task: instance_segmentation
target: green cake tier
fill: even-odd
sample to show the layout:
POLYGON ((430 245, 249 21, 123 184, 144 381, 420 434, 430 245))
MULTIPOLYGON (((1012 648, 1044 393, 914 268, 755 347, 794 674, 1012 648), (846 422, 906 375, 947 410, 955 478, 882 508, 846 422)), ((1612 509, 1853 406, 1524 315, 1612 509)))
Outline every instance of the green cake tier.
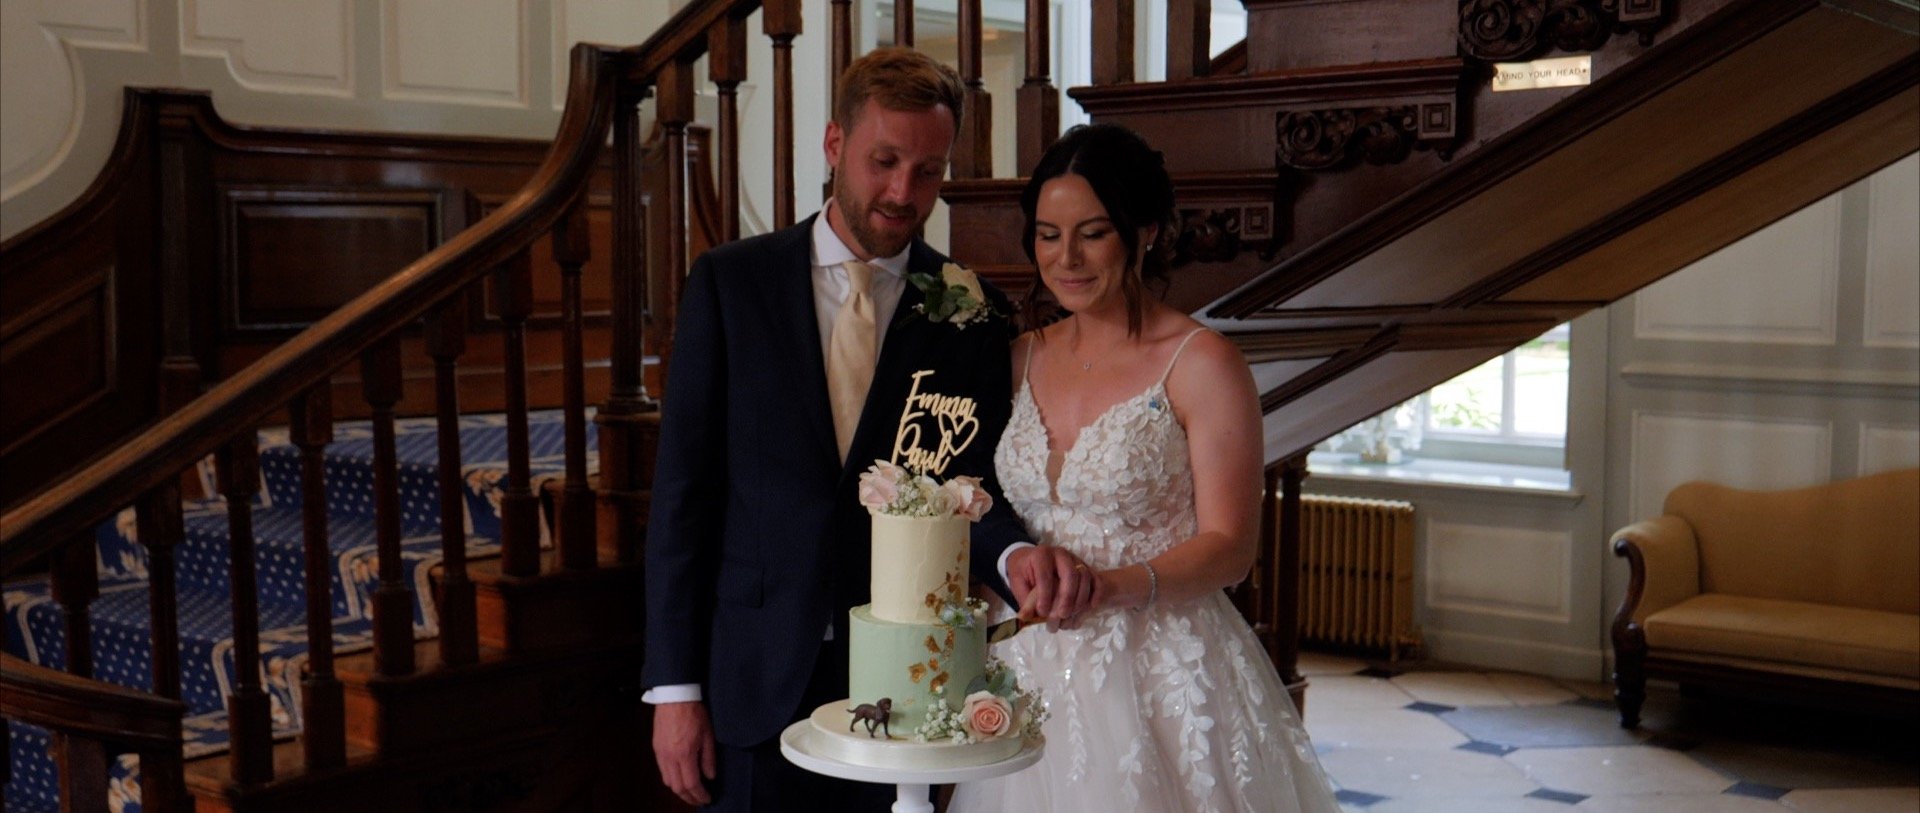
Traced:
POLYGON ((861 605, 850 610, 850 699, 852 703, 875 703, 882 698, 892 699, 892 732, 909 735, 925 721, 927 708, 938 698, 944 698, 951 709, 960 710, 969 685, 984 674, 986 647, 984 623, 977 619, 971 627, 949 627, 943 624, 900 623, 874 618, 870 605, 861 605))

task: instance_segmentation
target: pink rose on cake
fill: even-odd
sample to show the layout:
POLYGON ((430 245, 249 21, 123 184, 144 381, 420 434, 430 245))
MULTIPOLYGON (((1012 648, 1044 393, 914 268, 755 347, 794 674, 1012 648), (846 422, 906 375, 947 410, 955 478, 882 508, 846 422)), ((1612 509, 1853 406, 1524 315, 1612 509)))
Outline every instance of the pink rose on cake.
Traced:
POLYGON ((962 721, 969 734, 976 740, 994 739, 1011 731, 1013 714, 1010 706, 1006 700, 987 691, 975 691, 966 697, 962 711, 962 721))
POLYGON ((955 512, 974 522, 978 522, 991 507, 993 501, 984 488, 979 478, 968 476, 957 476, 944 484, 942 488, 956 507, 955 512))
POLYGON ((890 462, 876 460, 872 466, 859 477, 858 500, 873 513, 905 517, 945 518, 958 517, 977 522, 991 508, 992 499, 977 477, 957 476, 943 484, 924 474, 916 474, 890 462))
POLYGON ((909 479, 905 470, 891 463, 876 460, 874 466, 859 478, 858 497, 862 505, 875 510, 881 509, 898 500, 901 482, 909 479))

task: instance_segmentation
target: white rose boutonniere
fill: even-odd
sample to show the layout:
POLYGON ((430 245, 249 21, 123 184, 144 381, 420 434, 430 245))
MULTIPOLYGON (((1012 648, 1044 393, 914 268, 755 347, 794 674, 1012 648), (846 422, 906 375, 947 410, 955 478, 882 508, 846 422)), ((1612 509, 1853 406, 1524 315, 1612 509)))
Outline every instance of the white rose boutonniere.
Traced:
POLYGON ((924 301, 915 305, 915 310, 935 321, 949 322, 963 329, 968 325, 986 321, 993 313, 976 274, 960 265, 948 263, 942 267, 939 277, 922 273, 908 273, 907 280, 924 295, 924 301))

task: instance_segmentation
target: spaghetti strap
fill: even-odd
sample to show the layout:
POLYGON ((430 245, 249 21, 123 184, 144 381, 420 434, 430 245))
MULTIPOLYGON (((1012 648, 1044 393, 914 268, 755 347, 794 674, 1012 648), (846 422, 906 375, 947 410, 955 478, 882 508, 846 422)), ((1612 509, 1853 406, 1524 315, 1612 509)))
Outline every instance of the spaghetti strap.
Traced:
POLYGON ((1205 327, 1198 327, 1187 333, 1169 361, 1166 369, 1160 378, 1158 384, 1164 385, 1183 351, 1193 337, 1207 330, 1205 327))
POLYGON ((1021 384, 1023 388, 1027 386, 1030 379, 1031 363, 1034 346, 1037 342, 1037 330, 1032 334, 1027 337, 1028 344, 1026 349, 1025 360, 1023 364, 1021 384))

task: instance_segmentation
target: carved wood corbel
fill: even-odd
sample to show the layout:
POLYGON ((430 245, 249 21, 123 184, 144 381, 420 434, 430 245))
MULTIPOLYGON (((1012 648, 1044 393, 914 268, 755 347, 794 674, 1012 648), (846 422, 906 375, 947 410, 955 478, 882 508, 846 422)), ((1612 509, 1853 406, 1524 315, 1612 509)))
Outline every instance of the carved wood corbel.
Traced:
POLYGON ((1459 50, 1474 58, 1489 62, 1531 59, 1551 49, 1573 52, 1587 52, 1597 49, 1615 34, 1637 33, 1641 46, 1651 45, 1656 32, 1665 25, 1669 15, 1669 0, 1463 0, 1459 6, 1459 50))
POLYGON ((1280 165, 1308 171, 1340 169, 1361 161, 1377 166, 1403 162, 1415 148, 1435 148, 1443 159, 1450 158, 1455 144, 1457 108, 1455 100, 1448 98, 1400 105, 1285 111, 1276 114, 1276 160, 1280 165))

